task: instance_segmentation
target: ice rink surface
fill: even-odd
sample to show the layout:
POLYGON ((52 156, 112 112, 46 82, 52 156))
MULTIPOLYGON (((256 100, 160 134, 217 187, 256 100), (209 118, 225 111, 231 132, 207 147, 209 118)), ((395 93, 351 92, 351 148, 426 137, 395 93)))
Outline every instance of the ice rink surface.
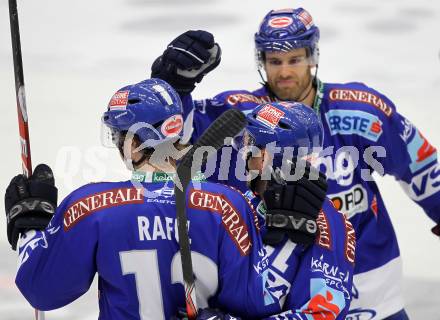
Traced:
MULTIPOLYGON (((220 0, 110 0, 104 1, 18 0, 19 14, 33 164, 46 163, 54 168, 61 199, 76 187, 91 181, 128 179, 129 175, 120 160, 116 151, 100 147, 100 117, 114 91, 126 84, 136 82, 148 77, 151 63, 164 49, 167 43, 187 29, 205 29, 212 32, 223 49, 222 64, 197 87, 194 96, 199 98, 211 96, 225 89, 255 89, 259 80, 255 66, 253 46, 253 35, 262 17, 269 9, 302 6, 309 10, 321 30, 321 55, 319 77, 326 82, 361 81, 384 93, 396 104, 398 111, 412 120, 435 146, 440 147, 440 36, 440 2, 431 0, 307 1, 220 0)), ((440 319, 440 241, 431 234, 432 223, 416 205, 406 196, 392 177, 379 178, 380 188, 396 228, 403 258, 407 309, 412 319, 440 319)), ((1 0, 0 5, 0 68, 1 104, 0 130, 2 138, 0 189, 2 194, 12 176, 20 172, 18 132, 7 0, 1 0)), ((16 265, 16 253, 10 250, 6 237, 5 218, 0 219, 0 320, 32 319, 32 310, 15 287, 13 281, 16 265)), ((91 291, 67 307, 46 313, 46 319, 97 319, 97 291, 95 287, 91 291)))

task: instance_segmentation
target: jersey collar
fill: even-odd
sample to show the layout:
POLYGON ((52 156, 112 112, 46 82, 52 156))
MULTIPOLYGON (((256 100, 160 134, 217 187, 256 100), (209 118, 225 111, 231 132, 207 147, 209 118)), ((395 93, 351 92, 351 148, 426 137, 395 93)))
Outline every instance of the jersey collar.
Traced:
MULTIPOLYGON (((176 174, 175 172, 147 172, 133 171, 131 181, 151 183, 164 182, 166 182, 173 181, 176 174)), ((192 181, 206 181, 206 179, 204 175, 200 171, 193 177, 192 181)))
POLYGON ((312 107, 315 112, 319 117, 320 113, 320 109, 324 94, 324 85, 322 81, 317 78, 314 79, 316 79, 315 84, 316 82, 316 92, 314 102, 312 107))

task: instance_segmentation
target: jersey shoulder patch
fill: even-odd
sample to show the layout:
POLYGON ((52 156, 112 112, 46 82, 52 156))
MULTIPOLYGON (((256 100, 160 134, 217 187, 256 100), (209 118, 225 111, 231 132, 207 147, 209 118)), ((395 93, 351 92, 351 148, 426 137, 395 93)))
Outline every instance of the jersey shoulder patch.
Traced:
POLYGON ((250 105, 254 107, 258 105, 270 102, 271 100, 266 91, 258 90, 253 92, 245 90, 230 90, 220 93, 213 99, 221 101, 224 104, 232 106, 245 106, 250 105))
POLYGON ((140 203, 144 203, 143 189, 134 187, 131 183, 98 183, 96 184, 88 184, 72 192, 62 203, 58 209, 62 211, 63 221, 63 227, 66 233, 80 221, 98 211, 108 208, 122 205, 140 203))
POLYGON ((375 113, 374 111, 379 111, 379 114, 382 114, 387 117, 391 117, 395 111, 395 107, 391 101, 386 97, 384 95, 362 83, 352 82, 351 83, 339 84, 325 84, 325 88, 330 106, 335 103, 339 106, 346 108, 350 107, 356 110, 375 113))
MULTIPOLYGON (((188 193, 188 207, 192 209, 211 212, 220 216, 222 225, 229 237, 233 242, 241 255, 246 256, 250 254, 250 250, 252 246, 252 241, 250 232, 247 221, 246 212, 237 200, 236 191, 229 189, 223 185, 206 182, 201 184, 203 188, 198 188, 190 187, 188 193)), ((245 201, 244 199, 240 201, 245 201)))

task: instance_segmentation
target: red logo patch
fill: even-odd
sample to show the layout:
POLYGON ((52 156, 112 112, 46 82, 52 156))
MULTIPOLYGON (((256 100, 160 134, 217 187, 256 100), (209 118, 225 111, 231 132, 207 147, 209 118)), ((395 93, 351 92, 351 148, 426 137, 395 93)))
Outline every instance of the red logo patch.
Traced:
POLYGON ((128 103, 128 99, 129 91, 127 90, 125 91, 119 91, 114 94, 110 101, 108 106, 110 110, 119 109, 125 109, 128 103))
POLYGON ((435 153, 436 153, 436 148, 432 146, 424 136, 419 132, 420 135, 423 140, 423 144, 422 145, 417 152, 417 162, 421 162, 423 161, 435 153))
POLYGON ((370 207, 374 214, 377 219, 378 210, 377 201, 377 200, 376 196, 374 194, 370 207))
POLYGON ((308 31, 313 25, 313 21, 312 17, 308 12, 304 10, 298 16, 298 17, 304 25, 308 31))
POLYGON ((325 296, 321 294, 317 294, 312 298, 307 306, 307 309, 303 312, 312 314, 313 320, 335 320, 340 313, 340 307, 336 304, 332 302, 334 298, 330 291, 326 291, 325 296))
POLYGON ((258 104, 262 104, 271 102, 270 101, 270 97, 268 96, 262 96, 258 97, 251 94, 232 94, 234 95, 229 95, 226 99, 227 103, 234 106, 240 103, 252 102, 258 104))
POLYGON ((78 222, 87 216, 97 211, 111 207, 129 204, 143 203, 144 199, 142 189, 132 188, 120 188, 109 190, 94 194, 84 198, 81 198, 71 205, 68 208, 64 213, 64 217, 63 221, 64 227, 64 231, 67 231, 71 228, 78 222))
POLYGON ((316 221, 318 226, 319 232, 319 236, 317 240, 317 244, 327 249, 331 250, 332 248, 332 239, 330 229, 328 224, 328 220, 323 210, 321 210, 316 221))
POLYGON ((269 104, 267 104, 258 112, 257 117, 256 119, 262 122, 273 129, 279 122, 281 118, 285 113, 277 108, 269 104))
POLYGON ((223 226, 236 246, 239 250, 241 255, 245 256, 249 254, 252 243, 249 234, 246 222, 245 222, 240 214, 236 209, 223 195, 201 190, 192 189, 189 194, 189 202, 188 207, 196 209, 216 212, 221 215, 222 223, 223 226))
POLYGON ((380 121, 379 120, 377 121, 373 123, 372 123, 370 131, 376 134, 378 134, 382 132, 382 129, 380 121))
POLYGON ((345 247, 345 256, 346 258, 349 262, 354 264, 355 258, 355 252, 356 242, 355 231, 352 225, 348 219, 343 216, 344 217, 345 225, 346 238, 345 247))
POLYGON ((283 28, 288 26, 292 24, 293 23, 293 19, 289 17, 285 16, 286 17, 280 17, 272 18, 269 22, 268 24, 273 28, 283 28))
POLYGON ((389 106, 378 96, 370 92, 366 91, 357 90, 341 89, 332 89, 329 94, 330 100, 335 101, 343 101, 360 102, 369 104, 382 111, 385 115, 389 117, 393 113, 393 109, 389 106))
POLYGON ((163 135, 167 137, 174 136, 178 135, 182 130, 183 126, 183 119, 181 115, 175 115, 165 120, 161 127, 161 131, 163 135))

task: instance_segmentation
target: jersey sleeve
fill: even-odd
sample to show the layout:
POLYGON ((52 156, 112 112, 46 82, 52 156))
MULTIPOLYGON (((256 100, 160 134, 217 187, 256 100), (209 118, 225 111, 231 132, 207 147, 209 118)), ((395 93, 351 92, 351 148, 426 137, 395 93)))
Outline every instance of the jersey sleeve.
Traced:
POLYGON ((294 277, 291 281, 291 288, 284 304, 284 312, 268 317, 268 319, 308 319, 312 320, 323 319, 344 319, 350 306, 355 254, 355 232, 350 222, 327 202, 320 214, 317 221, 320 231, 318 239, 313 246, 306 248, 297 246, 294 251, 297 260, 294 277))
POLYGON ((440 169, 437 158, 437 150, 417 127, 402 115, 398 113, 393 103, 384 95, 362 84, 356 84, 348 89, 333 89, 329 94, 330 100, 336 101, 341 107, 337 110, 331 110, 330 113, 341 114, 331 119, 333 114, 326 114, 331 133, 352 134, 344 136, 347 138, 346 145, 361 146, 362 150, 359 150, 360 161, 364 160, 365 164, 363 179, 372 179, 369 173, 372 169, 382 175, 387 174, 393 175, 401 185, 409 197, 422 207, 430 218, 436 222, 440 222, 440 169), (344 113, 351 112, 351 119, 358 117, 358 126, 351 125, 349 130, 344 128, 344 113), (353 106, 355 110, 343 110, 353 106), (334 122, 340 119, 340 123, 334 122), (356 140, 350 141, 351 137, 356 140))
POLYGON ((74 201, 74 192, 63 200, 57 209, 48 227, 43 231, 30 230, 20 238, 18 269, 15 282, 20 291, 32 306, 40 310, 52 310, 68 304, 78 298, 88 290, 93 280, 96 270, 94 256, 97 240, 97 232, 92 225, 82 225, 67 231, 65 225, 66 212, 74 201))
POLYGON ((385 173, 389 173, 395 176, 406 193, 410 198, 423 208, 429 217, 437 223, 440 223, 440 168, 437 157, 437 151, 419 129, 403 116, 395 112, 392 119, 390 119, 388 128, 390 133, 384 140, 384 145, 391 147, 384 162, 385 173))
POLYGON ((206 237, 206 247, 212 247, 213 237, 216 237, 218 252, 218 268, 219 288, 216 295, 210 301, 210 306, 229 311, 233 314, 246 318, 260 317, 281 311, 278 303, 267 294, 268 283, 266 274, 268 261, 261 238, 255 210, 240 192, 223 185, 209 183, 210 188, 205 187, 201 190, 191 190, 189 196, 189 216, 209 210, 211 215, 217 216, 219 220, 219 231, 216 235, 213 231, 210 237, 206 237))
POLYGON ((440 168, 438 162, 436 149, 418 128, 402 115, 397 112, 392 102, 384 96, 377 93, 390 108, 391 114, 389 115, 380 110, 375 110, 382 122, 382 134, 378 141, 378 145, 383 147, 386 151, 386 157, 379 158, 384 168, 385 173, 393 175, 399 182, 409 197, 423 208, 429 217, 436 222, 440 223, 440 168))

